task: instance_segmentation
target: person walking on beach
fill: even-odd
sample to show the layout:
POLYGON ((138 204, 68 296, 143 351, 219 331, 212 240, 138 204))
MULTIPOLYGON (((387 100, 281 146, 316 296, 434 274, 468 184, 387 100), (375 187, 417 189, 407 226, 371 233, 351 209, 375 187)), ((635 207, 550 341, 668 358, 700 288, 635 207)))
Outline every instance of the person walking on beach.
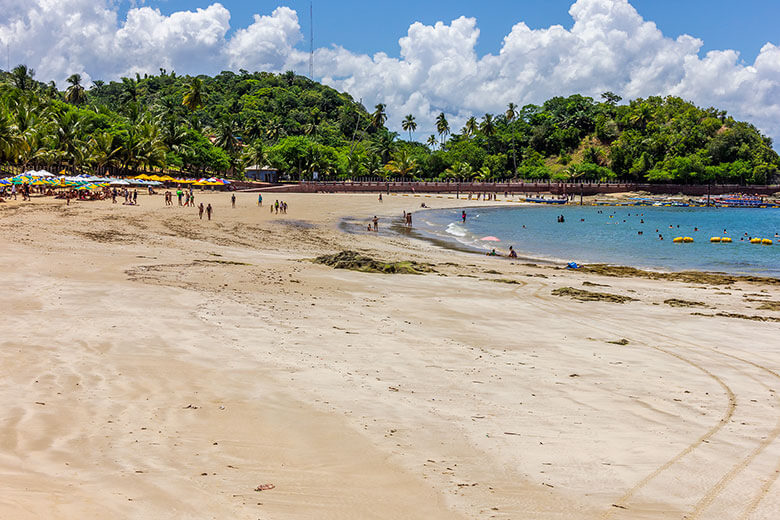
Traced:
POLYGON ((199 217, 202 221, 202 219, 204 211, 204 207, 202 202, 201 202, 198 208, 199 213, 199 217))
POLYGON ((383 201, 382 194, 383 193, 379 193, 378 199, 380 203, 381 202, 383 201))
POLYGON ((207 214, 208 220, 211 220, 212 214, 212 207, 210 203, 209 203, 206 208, 206 212, 207 214))
POLYGON ((232 208, 235 208, 236 204, 236 196, 234 192, 231 197, 232 208))
POLYGON ((262 194, 258 194, 258 206, 261 207, 262 207, 262 194))
POLYGON ((134 189, 133 192, 133 204, 135 205, 137 204, 137 200, 138 194, 137 189, 134 189))
POLYGON ((183 205, 182 202, 183 193, 181 189, 178 189, 177 191, 178 205, 181 206, 183 205))

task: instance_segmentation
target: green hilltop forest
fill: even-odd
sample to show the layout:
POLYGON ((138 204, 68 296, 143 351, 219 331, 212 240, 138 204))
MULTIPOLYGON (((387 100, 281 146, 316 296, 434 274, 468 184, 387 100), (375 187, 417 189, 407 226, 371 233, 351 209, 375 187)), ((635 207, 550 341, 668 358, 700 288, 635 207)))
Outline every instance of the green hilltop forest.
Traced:
POLYGON ((461 130, 452 129, 443 113, 436 118, 436 133, 417 141, 415 114, 404 116, 402 136, 385 128, 386 107, 380 103, 370 113, 350 96, 293 73, 223 72, 214 77, 179 76, 161 69, 159 75, 146 75, 109 82, 97 81, 87 90, 78 74, 70 76, 66 90, 35 81, 33 70, 21 64, 9 72, 0 71, 0 165, 120 174, 165 170, 193 176, 224 175, 241 178, 247 164, 272 165, 288 179, 311 179, 316 171, 321 179, 345 179, 367 177, 398 179, 504 180, 509 178, 646 182, 763 184, 777 179, 780 160, 770 140, 749 123, 737 121, 717 108, 702 109, 677 97, 637 99, 621 105, 622 98, 608 91, 597 100, 579 95, 552 98, 540 106, 508 104, 504 113, 471 117, 461 130))

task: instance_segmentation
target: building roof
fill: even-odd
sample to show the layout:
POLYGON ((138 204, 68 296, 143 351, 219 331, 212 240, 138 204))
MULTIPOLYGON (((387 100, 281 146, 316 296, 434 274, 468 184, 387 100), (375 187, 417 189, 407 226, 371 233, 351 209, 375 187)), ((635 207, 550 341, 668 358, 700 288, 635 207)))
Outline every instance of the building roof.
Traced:
POLYGON ((278 170, 270 166, 250 165, 252 166, 248 166, 244 169, 247 171, 251 170, 256 171, 271 171, 275 172, 278 171, 278 170))

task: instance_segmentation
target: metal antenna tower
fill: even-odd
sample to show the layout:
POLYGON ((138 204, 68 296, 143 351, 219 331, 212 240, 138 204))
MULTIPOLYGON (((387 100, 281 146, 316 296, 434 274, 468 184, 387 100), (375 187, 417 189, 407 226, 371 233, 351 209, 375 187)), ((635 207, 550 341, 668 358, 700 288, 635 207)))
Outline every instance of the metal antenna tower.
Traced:
POLYGON ((312 81, 314 78, 314 55, 313 22, 313 2, 310 2, 310 45, 309 68, 309 77, 312 81))

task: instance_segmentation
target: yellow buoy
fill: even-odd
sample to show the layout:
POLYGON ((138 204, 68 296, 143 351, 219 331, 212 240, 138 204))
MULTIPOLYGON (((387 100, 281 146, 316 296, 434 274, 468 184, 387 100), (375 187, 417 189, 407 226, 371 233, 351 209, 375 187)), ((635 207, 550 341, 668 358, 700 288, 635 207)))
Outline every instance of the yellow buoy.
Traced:
POLYGON ((694 242, 694 239, 691 237, 684 237, 683 241, 686 243, 690 243, 694 242))
POLYGON ((733 240, 729 237, 722 237, 720 241, 722 243, 731 243, 732 241, 733 240))
POLYGON ((673 243, 682 243, 684 240, 684 238, 682 237, 676 237, 673 239, 673 243))
POLYGON ((710 240, 710 242, 717 243, 721 242, 721 237, 711 237, 710 240))
POLYGON ((759 238, 752 238, 751 240, 750 238, 750 243, 753 244, 761 244, 762 240, 759 238))
POLYGON ((773 243, 774 242, 770 239, 764 239, 761 241, 763 245, 772 245, 773 243))

